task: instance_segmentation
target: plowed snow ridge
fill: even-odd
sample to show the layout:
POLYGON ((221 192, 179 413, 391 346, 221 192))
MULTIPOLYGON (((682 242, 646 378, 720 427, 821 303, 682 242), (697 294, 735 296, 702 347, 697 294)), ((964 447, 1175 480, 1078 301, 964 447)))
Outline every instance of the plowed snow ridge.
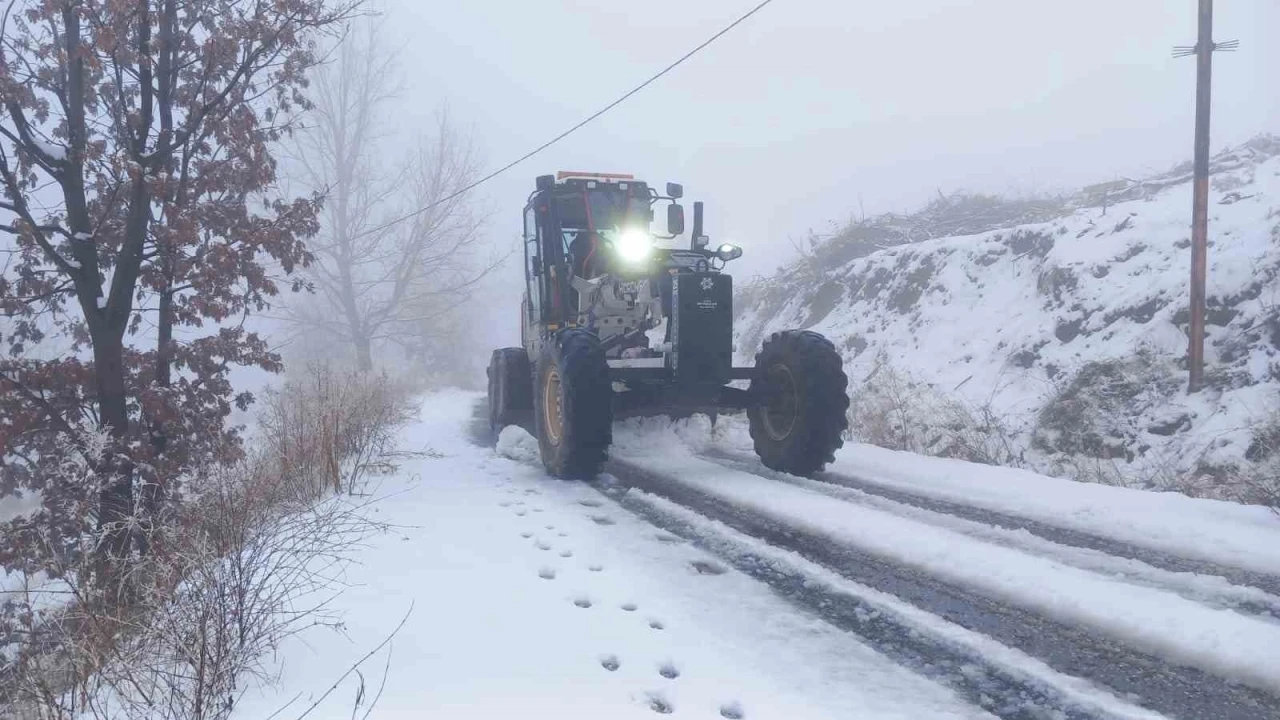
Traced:
POLYGON ((1097 629, 1142 650, 1271 692, 1280 694, 1280 671, 1274 663, 1280 642, 1280 626, 1225 610, 1212 608, 1157 589, 1135 585, 1021 551, 976 540, 958 532, 837 500, 816 492, 724 468, 666 445, 661 453, 640 452, 624 440, 618 453, 703 493, 744 509, 927 572, 934 576, 1056 619, 1097 629))

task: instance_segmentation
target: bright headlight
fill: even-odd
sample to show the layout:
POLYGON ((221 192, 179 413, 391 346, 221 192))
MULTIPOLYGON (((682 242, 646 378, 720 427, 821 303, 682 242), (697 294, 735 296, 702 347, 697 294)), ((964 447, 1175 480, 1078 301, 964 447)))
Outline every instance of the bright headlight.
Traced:
POLYGON ((739 247, 730 243, 726 243, 719 246, 716 252, 717 257, 721 260, 725 262, 741 257, 743 250, 739 247))
POLYGON ((653 247, 653 241, 650 234, 641 229, 633 228, 621 232, 614 244, 620 259, 630 264, 638 264, 648 260, 653 247))

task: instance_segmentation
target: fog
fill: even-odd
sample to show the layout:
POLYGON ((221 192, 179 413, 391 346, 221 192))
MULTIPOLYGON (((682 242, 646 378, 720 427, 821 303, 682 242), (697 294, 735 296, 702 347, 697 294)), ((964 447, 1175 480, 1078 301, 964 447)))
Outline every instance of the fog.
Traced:
MULTIPOLYGON (((1171 57, 1172 46, 1195 43, 1195 3, 1148 0, 1029 3, 1018 0, 914 0, 897 4, 776 0, 660 80, 562 141, 470 193, 471 208, 483 216, 473 256, 512 255, 465 300, 471 338, 451 345, 480 382, 490 347, 519 344, 518 306, 523 286, 519 257, 520 213, 537 175, 564 169, 631 173, 652 183, 683 182, 687 202, 705 200, 711 240, 741 244, 746 254, 728 268, 741 282, 770 273, 793 257, 808 232, 829 233, 856 217, 917 208, 941 192, 971 191, 1020 196, 1068 191, 1085 184, 1152 173, 1190 158, 1196 62, 1171 57)), ((379 132, 388 166, 400 162, 413 138, 431 137, 444 110, 453 128, 472 143, 481 174, 505 165, 587 117, 697 45, 754 5, 742 0, 652 0, 644 5, 569 1, 438 3, 380 0, 369 7, 381 16, 380 50, 397 56, 395 94, 379 132)), ((1280 128, 1280 97, 1270 86, 1280 53, 1271 35, 1280 24, 1280 5, 1270 0, 1242 0, 1217 7, 1215 39, 1239 39, 1239 52, 1215 54, 1213 150, 1280 128)), ((271 325, 281 308, 254 320, 282 348, 293 341, 271 325)), ((306 191, 283 150, 282 184, 291 192, 306 191)))
MULTIPOLYGON (((913 209, 940 191, 972 190, 1014 194, 1047 193, 1171 166, 1190 157, 1194 102, 1195 59, 1173 59, 1171 47, 1195 43, 1195 4, 1150 0, 1029 3, 1018 0, 916 0, 899 3, 841 3, 816 0, 777 0, 664 78, 559 144, 485 185, 481 192, 493 210, 488 239, 510 243, 519 231, 519 214, 536 175, 562 169, 630 172, 651 182, 682 181, 688 198, 707 201, 708 231, 715 241, 734 241, 747 250, 733 269, 739 277, 769 272, 794 254, 790 240, 843 223, 854 215, 913 209)), ((491 168, 508 162, 587 116, 706 38, 751 6, 738 0, 709 0, 694 4, 657 0, 642 5, 565 2, 428 4, 401 0, 385 7, 392 26, 402 33, 408 78, 404 122, 414 122, 442 104, 472 126, 491 168)), ((1240 39, 1241 51, 1215 55, 1213 143, 1216 149, 1280 127, 1280 97, 1264 89, 1270 70, 1280 66, 1280 49, 1268 35, 1280 25, 1280 5, 1266 0, 1221 3, 1215 18, 1215 39, 1240 39)), ((516 338, 515 312, 502 310, 494 341, 516 338)), ((519 268, 513 263, 503 274, 505 292, 516 293, 519 268)), ((494 301, 509 309, 515 297, 494 301)))

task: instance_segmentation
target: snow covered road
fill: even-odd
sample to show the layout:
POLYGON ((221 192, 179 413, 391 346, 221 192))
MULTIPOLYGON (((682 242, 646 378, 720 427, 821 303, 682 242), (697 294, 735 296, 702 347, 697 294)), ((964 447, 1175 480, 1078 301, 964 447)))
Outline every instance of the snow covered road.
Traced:
MULTIPOLYGON (((1161 517, 1166 506, 1210 523, 1201 536, 1228 536, 1226 526, 1253 511, 1157 500, 1145 519, 1136 500, 1098 509, 1093 489, 1050 488, 1074 517, 1070 523, 996 493, 910 483, 910 457, 881 485, 943 504, 929 508, 833 483, 778 476, 741 457, 742 438, 728 422, 712 433, 704 422, 619 424, 610 472, 594 485, 550 480, 541 471, 534 440, 514 427, 505 431, 497 450, 475 437, 475 395, 456 393, 429 397, 421 421, 404 434, 409 451, 430 445, 434 456, 411 461, 383 488, 397 493, 381 510, 398 528, 367 551, 339 603, 347 612, 345 636, 315 630, 283 647, 282 688, 247 696, 235 717, 264 717, 298 696, 280 718, 297 717, 414 607, 390 648, 362 665, 367 706, 386 666, 386 684, 372 717, 652 717, 655 712, 693 717, 866 718, 1280 718, 1280 598, 1266 591, 1268 549, 1235 545, 1197 553, 1179 553, 1175 516, 1161 517), (1243 584, 1221 574, 1192 574, 1079 543, 1061 542, 978 515, 946 512, 952 506, 981 510, 1134 546, 1164 557, 1238 569, 1263 583, 1243 584)), ((357 686, 349 677, 307 717, 351 717, 357 686)), ((1247 523, 1248 537, 1280 540, 1280 521, 1247 523)), ((840 471, 865 457, 845 452, 840 471)), ((989 468, 967 467, 972 484, 989 468)))
POLYGON ((405 432, 406 451, 428 448, 440 456, 411 459, 381 489, 380 520, 396 524, 392 531, 371 541, 332 607, 345 613, 342 634, 319 627, 289 641, 278 653, 282 665, 279 686, 253 689, 239 704, 233 718, 261 720, 287 705, 276 719, 297 718, 365 654, 382 642, 408 612, 406 623, 387 646, 363 664, 364 691, 353 673, 306 717, 351 719, 358 694, 364 695, 353 716, 361 718, 387 676, 371 718, 644 718, 666 713, 689 718, 984 718, 989 713, 775 595, 771 590, 707 552, 632 515, 588 485, 550 480, 535 463, 508 459, 471 442, 467 426, 475 395, 447 394, 430 397, 419 422, 405 432))

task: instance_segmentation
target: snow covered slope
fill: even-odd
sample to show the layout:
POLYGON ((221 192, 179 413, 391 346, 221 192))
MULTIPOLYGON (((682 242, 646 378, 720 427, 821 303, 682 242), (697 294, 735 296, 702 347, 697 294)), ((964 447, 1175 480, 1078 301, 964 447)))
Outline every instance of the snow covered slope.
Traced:
POLYGON ((1254 429, 1275 412, 1280 366, 1280 138, 1263 137, 1214 158, 1211 195, 1208 294, 1207 391, 1193 398, 1184 393, 1189 258, 1190 174, 1186 166, 1147 181, 1103 184, 1058 202, 1010 202, 980 197, 943 198, 915 216, 885 216, 855 224, 782 272, 744 290, 738 302, 739 350, 746 360, 771 331, 795 327, 822 331, 843 350, 853 392, 863 392, 862 410, 879 403, 886 428, 857 426, 866 440, 902 449, 1028 466, 1060 474, 1162 488, 1191 471, 1206 483, 1221 483, 1252 447, 1251 458, 1263 452, 1254 429))

